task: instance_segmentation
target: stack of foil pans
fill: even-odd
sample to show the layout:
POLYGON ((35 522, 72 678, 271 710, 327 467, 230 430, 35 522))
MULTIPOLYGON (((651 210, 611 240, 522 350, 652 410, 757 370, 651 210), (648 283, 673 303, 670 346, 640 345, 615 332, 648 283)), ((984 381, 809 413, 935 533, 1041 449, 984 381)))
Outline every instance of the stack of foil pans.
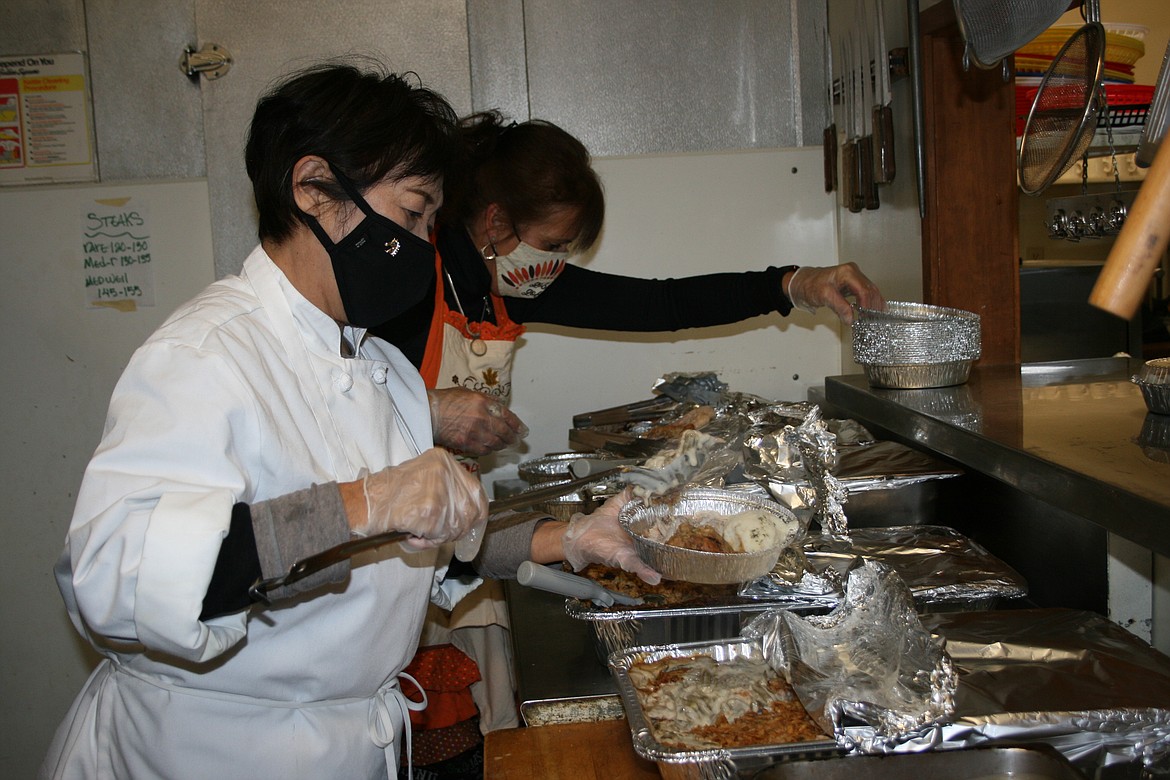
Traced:
POLYGON ((967 311, 924 304, 891 301, 882 312, 858 307, 853 328, 854 360, 863 367, 871 385, 884 388, 906 389, 944 387, 962 384, 967 381, 971 366, 981 353, 981 336, 979 315, 967 311))

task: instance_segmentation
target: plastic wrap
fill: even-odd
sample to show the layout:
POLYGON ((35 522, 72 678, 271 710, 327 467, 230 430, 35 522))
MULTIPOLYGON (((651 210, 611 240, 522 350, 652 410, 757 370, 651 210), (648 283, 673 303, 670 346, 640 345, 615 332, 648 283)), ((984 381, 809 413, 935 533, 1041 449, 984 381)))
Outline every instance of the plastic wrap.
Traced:
POLYGON ((697 373, 670 373, 665 375, 654 384, 654 391, 677 401, 704 405, 715 406, 723 399, 728 387, 714 372, 699 372, 697 373))

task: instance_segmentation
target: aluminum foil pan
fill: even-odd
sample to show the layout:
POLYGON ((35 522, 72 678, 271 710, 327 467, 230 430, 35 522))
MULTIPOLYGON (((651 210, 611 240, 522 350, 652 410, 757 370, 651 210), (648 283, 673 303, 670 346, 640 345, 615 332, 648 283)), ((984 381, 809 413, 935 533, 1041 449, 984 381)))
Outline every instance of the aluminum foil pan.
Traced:
POLYGON ((754 495, 714 488, 691 488, 681 492, 675 500, 646 503, 635 501, 625 504, 619 515, 619 522, 632 536, 635 548, 640 558, 667 579, 706 584, 726 584, 747 582, 768 572, 774 567, 782 549, 799 541, 801 524, 793 513, 773 501, 754 495), (729 515, 757 509, 773 517, 781 527, 779 543, 767 549, 751 553, 718 553, 686 549, 665 544, 646 535, 652 525, 668 518, 689 516, 701 511, 729 515))
POLYGON ((981 355, 980 320, 978 315, 967 311, 918 303, 888 302, 884 311, 858 308, 852 330, 855 360, 861 364, 908 365, 975 360, 981 355))
POLYGON ((570 465, 577 460, 588 459, 603 461, 613 459, 601 454, 584 452, 563 452, 561 453, 551 453, 541 457, 525 461, 519 464, 517 468, 519 478, 524 480, 531 485, 538 485, 560 480, 567 480, 572 476, 569 470, 570 465))
POLYGON ((917 303, 889 302, 884 312, 859 307, 852 330, 854 358, 865 370, 867 378, 872 385, 885 388, 922 388, 954 386, 967 381, 972 363, 981 356, 981 336, 979 315, 966 311, 917 303))
POLYGON ((838 755, 841 751, 834 740, 829 738, 807 742, 767 744, 749 747, 696 750, 686 750, 664 745, 656 739, 652 726, 643 709, 636 689, 629 676, 630 667, 639 662, 654 662, 662 659, 706 655, 720 661, 729 661, 739 657, 756 658, 767 657, 761 642, 752 640, 733 639, 718 641, 635 647, 610 657, 609 668, 617 686, 630 727, 634 751, 643 758, 665 764, 680 764, 691 763, 707 766, 707 772, 699 772, 698 776, 733 776, 727 773, 728 766, 776 756, 801 757, 838 755), (721 764, 724 771, 718 771, 721 764))
POLYGON ((1132 377, 1131 381, 1139 387, 1149 411, 1156 414, 1170 415, 1170 358, 1160 358, 1147 361, 1139 370, 1138 374, 1132 377))
POLYGON ((890 365, 866 364, 859 360, 868 381, 873 387, 893 389, 917 389, 946 387, 963 384, 968 381, 973 360, 962 360, 925 364, 908 364, 890 365))

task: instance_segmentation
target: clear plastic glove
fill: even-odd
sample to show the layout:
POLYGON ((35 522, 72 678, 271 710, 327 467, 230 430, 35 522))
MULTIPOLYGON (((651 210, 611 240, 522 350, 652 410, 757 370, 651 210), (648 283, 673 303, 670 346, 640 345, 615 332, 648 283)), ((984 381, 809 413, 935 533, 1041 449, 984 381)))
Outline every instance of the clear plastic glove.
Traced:
POLYGON ((464 388, 448 388, 427 391, 432 421, 432 430, 435 443, 472 455, 484 455, 516 444, 529 433, 527 426, 500 401, 482 393, 464 388))
POLYGON ((885 305, 884 300, 876 285, 864 275, 855 263, 849 262, 837 266, 821 267, 800 267, 789 276, 784 292, 796 308, 814 313, 820 306, 827 306, 835 312, 842 322, 850 326, 853 322, 853 313, 851 303, 845 296, 852 296, 860 307, 881 310, 885 305))
POLYGON ((661 581, 661 575, 638 558, 632 539, 617 521, 621 509, 632 497, 632 491, 628 488, 609 499, 595 511, 587 515, 579 513, 572 516, 562 541, 564 559, 578 572, 591 563, 597 563, 618 568, 636 575, 648 584, 655 585, 661 581))
POLYGON ((435 547, 445 542, 458 539, 487 517, 488 501, 480 482, 463 467, 452 454, 440 448, 432 448, 413 459, 367 476, 362 480, 368 515, 366 525, 352 528, 356 534, 371 535, 394 531, 406 531, 413 536, 403 542, 404 546, 418 550, 435 547))

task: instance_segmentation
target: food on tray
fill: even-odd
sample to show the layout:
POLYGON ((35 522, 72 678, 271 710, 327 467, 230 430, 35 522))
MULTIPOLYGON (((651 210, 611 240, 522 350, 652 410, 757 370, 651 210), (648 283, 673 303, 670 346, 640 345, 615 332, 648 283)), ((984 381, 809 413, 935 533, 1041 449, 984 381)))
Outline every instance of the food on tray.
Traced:
POLYGON ((759 510, 749 510, 726 517, 724 522, 723 537, 736 551, 752 553, 775 547, 780 541, 780 533, 774 516, 759 510))
POLYGON ((715 418, 715 410, 710 406, 698 406, 688 411, 672 422, 653 426, 641 434, 641 438, 658 440, 678 438, 684 431, 703 428, 715 418))
POLYGON ((724 514, 709 510, 702 510, 689 515, 671 515, 657 521, 646 530, 645 536, 675 547, 708 552, 727 553, 755 553, 775 547, 781 542, 781 532, 775 517, 767 512, 756 509, 750 509, 733 514, 724 514))
MULTIPOLYGON (((729 604, 736 599, 738 585, 707 585, 664 579, 657 585, 649 585, 636 576, 622 570, 597 564, 591 564, 578 573, 611 590, 630 597, 643 599, 643 607, 647 609, 666 607, 688 607, 729 604)), ((635 610, 639 607, 619 607, 623 610, 635 610)))
POLYGON ((667 545, 705 552, 728 553, 735 551, 718 530, 709 525, 701 525, 684 522, 678 528, 666 541, 667 545))
POLYGON ((666 747, 682 750, 746 747, 756 745, 782 744, 827 739, 819 727, 814 723, 786 680, 763 659, 745 656, 719 661, 708 655, 693 655, 634 662, 628 670, 629 678, 656 740, 666 747))

